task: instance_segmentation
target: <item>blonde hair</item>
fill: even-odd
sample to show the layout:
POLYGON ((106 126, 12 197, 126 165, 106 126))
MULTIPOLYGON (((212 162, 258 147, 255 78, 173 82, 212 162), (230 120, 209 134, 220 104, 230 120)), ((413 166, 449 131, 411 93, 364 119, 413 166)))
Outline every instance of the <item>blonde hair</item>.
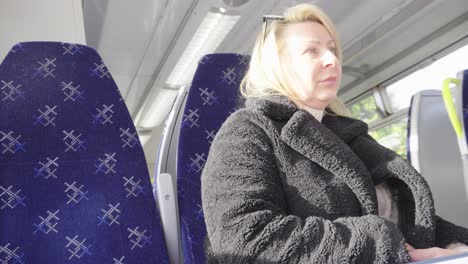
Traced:
MULTIPOLYGON (((245 97, 259 97, 271 95, 282 95, 296 101, 298 98, 292 88, 288 86, 284 78, 280 60, 280 55, 285 45, 282 36, 284 31, 289 24, 312 21, 323 25, 328 31, 334 40, 337 50, 337 57, 341 62, 342 58, 342 52, 336 29, 329 17, 317 6, 309 4, 300 4, 285 10, 282 20, 274 20, 265 30, 265 36, 263 30, 258 34, 251 57, 249 68, 240 85, 240 93, 245 97)), ((344 115, 348 115, 349 113, 343 103, 337 97, 328 107, 337 114, 344 115)))

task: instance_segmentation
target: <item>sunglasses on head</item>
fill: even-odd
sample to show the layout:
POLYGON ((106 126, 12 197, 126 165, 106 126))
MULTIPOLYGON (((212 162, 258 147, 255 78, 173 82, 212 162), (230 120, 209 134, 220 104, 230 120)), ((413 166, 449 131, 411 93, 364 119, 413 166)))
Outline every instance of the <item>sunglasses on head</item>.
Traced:
POLYGON ((265 41, 268 21, 279 20, 283 20, 284 18, 283 16, 273 15, 264 15, 263 18, 263 42, 265 41))

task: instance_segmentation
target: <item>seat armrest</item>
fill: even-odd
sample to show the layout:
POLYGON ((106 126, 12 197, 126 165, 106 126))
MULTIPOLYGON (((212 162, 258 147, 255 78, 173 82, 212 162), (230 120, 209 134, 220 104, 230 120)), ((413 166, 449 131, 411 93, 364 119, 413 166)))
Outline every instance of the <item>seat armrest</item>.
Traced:
POLYGON ((170 261, 173 264, 178 264, 179 260, 180 246, 179 242, 180 235, 178 213, 177 197, 175 191, 175 186, 173 178, 170 173, 161 173, 156 178, 156 186, 154 191, 157 195, 157 200, 162 222, 163 230, 170 261))

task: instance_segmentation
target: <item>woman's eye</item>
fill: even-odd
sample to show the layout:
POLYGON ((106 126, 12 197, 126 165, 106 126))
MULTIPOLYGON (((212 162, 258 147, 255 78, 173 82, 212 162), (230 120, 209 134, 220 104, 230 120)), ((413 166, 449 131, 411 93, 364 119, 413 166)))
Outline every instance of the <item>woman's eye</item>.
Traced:
POLYGON ((329 49, 333 54, 337 55, 337 48, 331 48, 329 49))
POLYGON ((306 53, 315 54, 319 53, 317 52, 319 51, 315 48, 310 48, 306 50, 306 53))

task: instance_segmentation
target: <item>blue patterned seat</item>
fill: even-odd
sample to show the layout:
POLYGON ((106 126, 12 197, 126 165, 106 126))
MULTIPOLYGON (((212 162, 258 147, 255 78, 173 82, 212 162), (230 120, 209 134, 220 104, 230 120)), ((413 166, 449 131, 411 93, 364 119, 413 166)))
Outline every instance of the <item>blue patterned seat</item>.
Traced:
POLYGON ((201 173, 209 151, 210 145, 219 128, 228 116, 240 107, 239 85, 245 73, 250 57, 236 54, 211 54, 203 57, 200 62, 187 97, 180 132, 178 149, 177 170, 177 178, 178 198, 182 244, 184 256, 184 263, 204 263, 205 259, 204 252, 204 243, 206 231, 201 203, 200 182, 201 173))
POLYGON ((0 66, 0 263, 110 263, 114 264, 153 263, 168 263, 167 256, 157 210, 142 149, 129 113, 113 79, 97 53, 88 47, 74 44, 50 42, 29 42, 15 45, 0 66))

